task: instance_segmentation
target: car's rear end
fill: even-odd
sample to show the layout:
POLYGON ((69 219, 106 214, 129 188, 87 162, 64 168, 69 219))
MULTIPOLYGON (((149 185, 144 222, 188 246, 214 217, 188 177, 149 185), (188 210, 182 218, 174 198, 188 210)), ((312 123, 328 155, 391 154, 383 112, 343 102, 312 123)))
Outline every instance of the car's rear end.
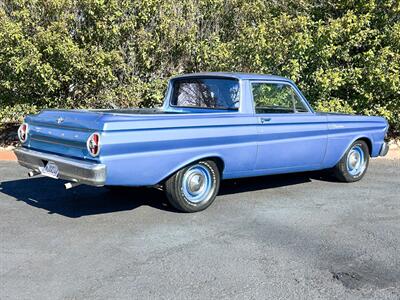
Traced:
POLYGON ((203 109, 202 113, 142 110, 108 111, 71 110, 67 111, 54 110, 44 111, 37 115, 27 117, 19 132, 23 146, 15 150, 20 164, 32 170, 31 175, 40 174, 69 181, 69 187, 82 183, 95 186, 155 186, 184 166, 203 157, 227 157, 228 170, 234 171, 250 165, 254 155, 247 155, 255 150, 254 143, 256 128, 248 126, 255 121, 252 115, 239 114, 235 111, 229 110, 222 111, 214 109, 210 110, 203 109), (230 155, 232 151, 241 157, 230 155))
POLYGON ((82 183, 97 186, 101 186, 105 184, 106 176, 106 166, 102 164, 98 158, 100 147, 101 132, 103 124, 100 120, 101 114, 85 111, 74 111, 48 110, 34 116, 28 116, 18 130, 18 135, 23 146, 16 149, 15 153, 20 164, 32 170, 29 174, 32 175, 42 174, 50 177, 64 179, 70 181, 69 187, 77 183, 82 183))
MULTIPOLYGON (((27 117, 26 122, 19 128, 19 135, 23 146, 15 151, 20 164, 32 170, 31 175, 41 174, 51 177, 69 180, 71 185, 81 183, 97 186, 110 185, 147 186, 157 184, 169 176, 179 168, 204 155, 218 156, 219 151, 230 153, 232 147, 244 148, 239 144, 248 138, 249 124, 253 124, 254 120, 252 114, 241 107, 241 97, 239 79, 235 76, 228 74, 219 75, 203 74, 194 76, 182 76, 171 81, 163 109, 121 110, 46 110, 37 115, 27 117), (227 125, 233 126, 235 132, 227 135, 227 125)), ((255 149, 252 145, 245 144, 244 149, 255 149)), ((235 158, 234 165, 240 167, 235 158)), ((254 139, 254 134, 250 134, 250 139, 254 139)))

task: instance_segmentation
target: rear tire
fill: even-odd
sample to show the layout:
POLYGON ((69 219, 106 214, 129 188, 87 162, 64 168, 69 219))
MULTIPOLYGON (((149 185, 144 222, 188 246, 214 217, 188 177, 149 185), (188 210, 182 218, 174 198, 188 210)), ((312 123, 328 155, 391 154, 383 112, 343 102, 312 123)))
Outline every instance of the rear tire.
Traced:
POLYGON ((203 160, 192 164, 178 171, 165 182, 165 193, 171 205, 178 210, 189 213, 201 211, 210 206, 215 199, 218 193, 220 184, 220 172, 215 162, 210 160, 203 160))
POLYGON ((361 180, 364 176, 367 170, 369 163, 369 149, 367 144, 362 140, 357 140, 352 144, 335 167, 333 169, 333 173, 336 178, 340 181, 345 182, 355 182, 361 180))

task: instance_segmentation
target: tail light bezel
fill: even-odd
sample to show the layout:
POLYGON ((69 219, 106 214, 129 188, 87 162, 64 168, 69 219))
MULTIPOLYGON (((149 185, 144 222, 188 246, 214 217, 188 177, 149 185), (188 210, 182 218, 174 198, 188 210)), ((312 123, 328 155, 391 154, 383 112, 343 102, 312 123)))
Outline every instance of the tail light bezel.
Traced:
POLYGON ((29 130, 29 126, 28 124, 24 122, 19 127, 17 132, 18 136, 19 139, 21 143, 26 143, 28 139, 29 130), (22 129, 25 128, 24 133, 22 133, 22 129))
POLYGON ((99 156, 101 148, 100 139, 100 134, 97 132, 95 132, 91 134, 87 140, 86 144, 88 152, 91 155, 89 156, 95 157, 99 156), (92 152, 93 146, 92 142, 93 143, 96 143, 97 148, 97 152, 92 152), (95 137, 97 137, 97 142, 95 141, 95 137))

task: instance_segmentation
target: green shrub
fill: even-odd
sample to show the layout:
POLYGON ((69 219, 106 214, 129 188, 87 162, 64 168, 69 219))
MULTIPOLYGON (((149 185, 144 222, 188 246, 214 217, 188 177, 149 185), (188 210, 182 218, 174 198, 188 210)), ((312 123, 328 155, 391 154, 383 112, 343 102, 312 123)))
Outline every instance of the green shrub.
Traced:
POLYGON ((345 101, 340 99, 332 99, 328 100, 324 100, 316 102, 313 108, 317 111, 326 112, 336 112, 341 113, 352 114, 356 113, 354 109, 345 101))
POLYGON ((25 104, 14 104, 16 105, 2 107, 0 111, 0 126, 3 122, 4 124, 11 123, 21 123, 25 115, 37 113, 39 111, 37 107, 33 105, 25 104))
POLYGON ((313 105, 319 110, 383 115, 390 121, 392 131, 400 132, 400 2, 396 0, 359 0, 341 1, 289 0, 275 1, 253 0, 201 0, 197 1, 147 0, 132 1, 124 0, 3 0, 0 4, 0 122, 15 121, 25 114, 45 107, 84 108, 143 106, 156 106, 161 103, 167 80, 172 75, 186 72, 207 71, 235 71, 271 73, 288 77, 296 82, 313 105))

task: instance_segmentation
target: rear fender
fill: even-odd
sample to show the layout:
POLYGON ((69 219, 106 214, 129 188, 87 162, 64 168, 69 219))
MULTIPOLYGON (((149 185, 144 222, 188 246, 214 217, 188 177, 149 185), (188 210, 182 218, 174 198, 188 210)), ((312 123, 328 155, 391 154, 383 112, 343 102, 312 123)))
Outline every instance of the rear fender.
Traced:
POLYGON ((374 146, 371 138, 364 135, 361 135, 353 139, 349 142, 344 150, 336 161, 334 165, 338 164, 339 162, 345 154, 349 149, 354 142, 358 140, 362 140, 367 141, 367 144, 370 149, 369 150, 369 155, 373 157, 374 151, 373 152, 374 146))
MULTIPOLYGON (((163 177, 160 181, 160 182, 164 181, 180 170, 198 161, 203 160, 209 159, 213 160, 217 159, 223 162, 224 164, 224 161, 221 156, 215 153, 210 153, 206 155, 204 155, 204 154, 200 156, 196 156, 185 161, 184 161, 175 168, 169 171, 166 176, 163 177)), ((223 177, 223 168, 221 171, 221 177, 223 177)))

